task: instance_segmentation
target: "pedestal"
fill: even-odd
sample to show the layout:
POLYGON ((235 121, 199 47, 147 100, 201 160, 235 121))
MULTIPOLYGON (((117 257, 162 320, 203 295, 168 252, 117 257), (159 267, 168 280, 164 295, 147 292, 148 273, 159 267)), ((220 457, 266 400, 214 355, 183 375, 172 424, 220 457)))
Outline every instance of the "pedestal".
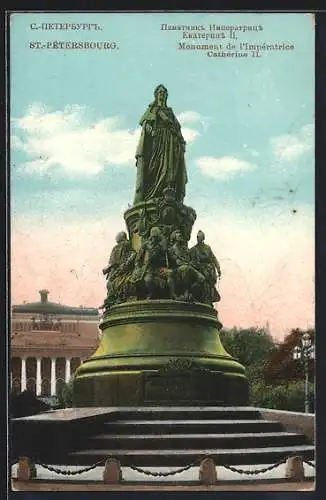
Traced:
POLYGON ((225 351, 219 338, 219 329, 222 325, 218 322, 216 309, 204 304, 169 300, 145 300, 124 303, 111 307, 100 326, 103 332, 100 345, 92 357, 84 362, 78 369, 75 376, 73 389, 75 406, 89 406, 186 405, 248 405, 248 383, 243 366, 225 351))

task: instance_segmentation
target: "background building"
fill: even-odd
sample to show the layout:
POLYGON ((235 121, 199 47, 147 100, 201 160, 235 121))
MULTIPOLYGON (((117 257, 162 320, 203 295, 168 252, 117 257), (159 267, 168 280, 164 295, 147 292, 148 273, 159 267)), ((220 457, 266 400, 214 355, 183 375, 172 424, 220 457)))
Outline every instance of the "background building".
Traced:
POLYGON ((99 311, 95 308, 73 307, 48 301, 49 290, 40 290, 40 301, 12 306, 11 339, 11 387, 13 392, 18 393, 27 389, 31 390, 38 396, 47 397, 57 395, 61 385, 70 380, 72 374, 80 364, 94 353, 99 341, 99 311))

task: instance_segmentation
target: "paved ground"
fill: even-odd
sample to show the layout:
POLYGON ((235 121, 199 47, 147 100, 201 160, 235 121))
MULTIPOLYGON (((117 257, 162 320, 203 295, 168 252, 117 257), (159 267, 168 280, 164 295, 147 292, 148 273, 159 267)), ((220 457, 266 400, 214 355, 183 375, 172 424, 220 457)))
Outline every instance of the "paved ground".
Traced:
POLYGON ((101 483, 74 483, 70 482, 66 483, 62 482, 54 481, 50 483, 41 481, 21 482, 14 479, 12 486, 12 491, 145 491, 143 490, 152 491, 221 491, 285 491, 312 491, 316 488, 313 481, 305 481, 300 483, 284 482, 272 482, 268 483, 259 481, 255 481, 251 483, 237 483, 219 484, 210 486, 206 486, 197 484, 192 485, 180 484, 173 485, 165 484, 129 484, 108 485, 101 483))

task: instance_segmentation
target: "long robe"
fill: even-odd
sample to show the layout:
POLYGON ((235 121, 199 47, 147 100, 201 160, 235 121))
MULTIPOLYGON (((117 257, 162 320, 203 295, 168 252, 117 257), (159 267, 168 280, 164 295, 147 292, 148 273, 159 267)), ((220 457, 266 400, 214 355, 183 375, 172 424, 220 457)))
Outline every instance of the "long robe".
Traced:
POLYGON ((185 148, 185 142, 182 135, 180 125, 171 108, 165 106, 161 107, 151 104, 141 118, 140 123, 142 130, 136 153, 137 177, 135 203, 161 197, 165 188, 170 187, 175 189, 177 199, 182 201, 185 195, 185 186, 187 182, 187 176, 184 156, 185 148), (152 126, 152 131, 148 131, 147 125, 152 126))

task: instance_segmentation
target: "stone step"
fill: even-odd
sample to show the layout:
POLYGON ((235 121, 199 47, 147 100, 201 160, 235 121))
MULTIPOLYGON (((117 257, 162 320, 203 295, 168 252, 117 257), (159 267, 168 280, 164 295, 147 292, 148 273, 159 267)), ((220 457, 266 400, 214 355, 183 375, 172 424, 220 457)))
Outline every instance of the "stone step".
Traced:
POLYGON ((297 445, 295 446, 281 446, 261 448, 256 447, 243 449, 216 449, 212 448, 200 449, 183 449, 181 450, 169 449, 132 450, 128 449, 99 449, 101 450, 87 449, 73 452, 66 455, 64 463, 78 465, 90 465, 108 457, 112 457, 118 459, 122 465, 151 466, 186 466, 200 459, 208 456, 212 457, 217 465, 238 465, 253 464, 257 463, 262 464, 272 464, 295 454, 301 454, 305 459, 314 460, 314 446, 308 445, 297 445))
POLYGON ((283 432, 283 425, 275 421, 270 421, 250 419, 230 420, 215 420, 207 419, 203 420, 195 419, 181 421, 175 420, 119 420, 115 422, 107 422, 96 428, 96 433, 111 434, 176 434, 198 434, 211 433, 215 434, 222 433, 257 432, 283 432))
POLYGON ((212 447, 216 449, 225 448, 241 449, 251 447, 284 446, 308 444, 307 438, 302 434, 286 432, 279 432, 261 433, 254 433, 213 434, 154 434, 131 435, 123 434, 114 435, 103 434, 92 436, 83 443, 83 447, 94 449, 113 448, 117 449, 121 448, 126 449, 159 449, 164 448, 183 449, 188 446, 193 449, 212 447))
POLYGON ((138 408, 132 407, 121 407, 116 409, 114 416, 115 418, 134 419, 138 419, 142 420, 147 419, 168 419, 181 420, 190 419, 195 416, 201 419, 237 419, 263 419, 259 411, 259 410, 249 407, 182 407, 174 406, 172 407, 142 407, 138 408))

